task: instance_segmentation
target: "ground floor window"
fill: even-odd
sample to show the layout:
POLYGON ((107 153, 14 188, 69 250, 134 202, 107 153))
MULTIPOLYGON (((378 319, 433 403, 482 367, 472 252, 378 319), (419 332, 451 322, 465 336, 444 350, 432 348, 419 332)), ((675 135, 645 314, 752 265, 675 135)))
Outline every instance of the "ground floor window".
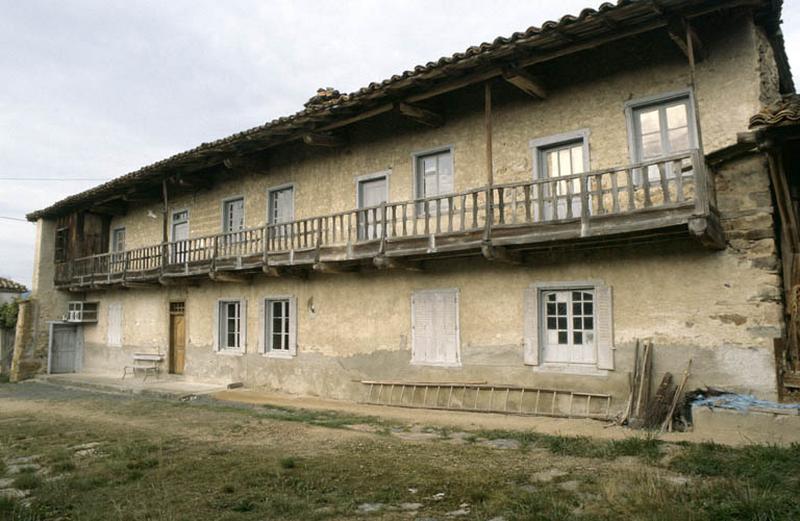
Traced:
POLYGON ((442 290, 424 290, 415 292, 412 296, 412 363, 427 365, 454 366, 460 366, 459 298, 458 290, 452 289, 442 290))
POLYGON ((218 318, 217 323, 218 327, 217 338, 217 350, 221 352, 229 351, 240 352, 244 351, 245 307, 243 300, 222 300, 218 302, 218 308, 217 312, 218 318))
POLYGON ((540 366, 550 366, 557 368, 580 367, 581 372, 587 368, 614 370, 613 323, 611 288, 600 281, 589 282, 539 283, 533 285, 525 291, 525 303, 524 360, 527 365, 540 366))
POLYGON ((543 350, 544 362, 589 364, 594 364, 596 360, 596 352, 594 326, 594 289, 574 289, 576 290, 544 291, 541 296, 545 320, 543 337, 544 343, 543 350))
POLYGON ((264 300, 264 343, 266 354, 277 356, 296 356, 296 299, 292 297, 271 297, 264 300))

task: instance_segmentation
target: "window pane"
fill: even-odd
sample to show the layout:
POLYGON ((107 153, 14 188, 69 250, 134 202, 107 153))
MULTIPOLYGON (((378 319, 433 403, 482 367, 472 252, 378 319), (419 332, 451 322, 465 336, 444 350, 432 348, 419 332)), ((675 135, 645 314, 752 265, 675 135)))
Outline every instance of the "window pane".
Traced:
POLYGON ((584 172, 583 157, 583 145, 576 145, 571 148, 571 152, 572 174, 584 172))
POLYGON ((553 151, 546 152, 547 177, 556 177, 559 171, 558 160, 558 156, 557 152, 553 151))
POLYGON ((567 344, 568 342, 568 335, 566 331, 560 331, 558 334, 558 344, 567 344))
POLYGON ((660 129, 659 114, 658 108, 653 108, 640 111, 639 114, 639 129, 642 134, 658 133, 660 129))
POLYGON ((662 154, 661 136, 660 133, 642 134, 642 143, 641 148, 642 158, 645 159, 655 157, 662 154))
POLYGON ((558 175, 563 176, 569 175, 572 173, 571 166, 571 155, 569 149, 562 149, 558 151, 559 157, 559 171, 558 175))
POLYGON ((548 317, 547 320, 547 328, 552 330, 557 329, 557 322, 555 317, 548 317))
POLYGON ((681 128, 673 129, 668 131, 668 134, 671 152, 679 152, 690 148, 688 129, 688 127, 683 127, 681 128))
POLYGON ((687 126, 687 114, 685 102, 666 107, 667 125, 669 129, 673 129, 687 126))
POLYGON ((582 344, 583 342, 583 337, 582 332, 574 332, 573 335, 573 343, 576 344, 582 344))

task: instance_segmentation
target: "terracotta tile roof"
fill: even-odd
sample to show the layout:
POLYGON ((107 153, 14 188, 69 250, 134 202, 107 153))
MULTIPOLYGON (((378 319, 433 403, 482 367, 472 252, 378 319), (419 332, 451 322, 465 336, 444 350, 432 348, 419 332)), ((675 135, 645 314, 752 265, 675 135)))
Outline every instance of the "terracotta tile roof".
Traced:
POLYGON ((800 94, 791 94, 785 96, 780 100, 764 107, 756 114, 750 118, 750 128, 769 126, 775 126, 791 124, 800 124, 800 94))
MULTIPOLYGON (((521 57, 536 56, 559 56, 585 49, 583 45, 589 41, 620 39, 633 34, 636 27, 656 28, 666 26, 665 13, 675 14, 684 11, 709 13, 737 5, 734 0, 658 0, 657 6, 653 0, 618 0, 602 3, 597 9, 585 8, 577 15, 564 15, 557 21, 545 21, 540 28, 533 26, 523 31, 469 48, 464 51, 413 68, 379 82, 374 82, 352 93, 342 94, 331 88, 321 89, 305 105, 304 109, 292 115, 278 118, 261 125, 177 154, 85 191, 68 197, 46 208, 26 215, 29 220, 62 215, 90 203, 105 200, 138 184, 157 181, 180 172, 189 172, 220 163, 228 157, 263 149, 300 138, 303 134, 345 121, 355 116, 377 110, 382 105, 399 101, 417 93, 432 90, 446 80, 457 80, 514 63, 521 57)), ((778 25, 783 0, 760 0, 766 17, 778 25)), ((780 54, 784 57, 782 37, 778 31, 780 54)))
POLYGON ((6 278, 0 277, 0 292, 22 293, 27 291, 27 288, 23 285, 6 278))

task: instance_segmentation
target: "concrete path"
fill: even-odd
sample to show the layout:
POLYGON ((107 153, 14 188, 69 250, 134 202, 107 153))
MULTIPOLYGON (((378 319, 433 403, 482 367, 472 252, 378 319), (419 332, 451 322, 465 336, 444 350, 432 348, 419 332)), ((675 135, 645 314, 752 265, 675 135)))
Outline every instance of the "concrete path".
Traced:
POLYGON ((140 376, 135 377, 127 376, 124 380, 117 374, 73 373, 68 374, 46 375, 37 376, 36 380, 44 383, 102 391, 152 395, 167 398, 180 398, 191 395, 204 395, 226 390, 228 386, 224 383, 193 382, 174 375, 163 375, 159 378, 149 377, 145 380, 140 376))

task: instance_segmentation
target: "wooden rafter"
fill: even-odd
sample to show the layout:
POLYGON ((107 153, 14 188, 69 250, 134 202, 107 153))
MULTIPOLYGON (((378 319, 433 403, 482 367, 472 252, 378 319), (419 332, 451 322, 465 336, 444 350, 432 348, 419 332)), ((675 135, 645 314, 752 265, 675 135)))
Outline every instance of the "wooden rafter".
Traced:
POLYGON ((518 88, 527 94, 538 99, 545 99, 547 95, 546 88, 542 82, 520 68, 514 67, 509 67, 504 70, 502 75, 505 80, 518 88))
POLYGON ((416 122, 429 127, 439 127, 443 125, 444 121, 444 117, 440 114, 429 109, 406 103, 397 103, 397 110, 404 116, 416 122))
POLYGON ((685 18, 671 18, 667 26, 668 33, 670 37, 684 55, 689 59, 691 64, 699 62, 705 57, 705 50, 702 42, 696 32, 685 18))
POLYGON ((340 137, 331 134, 315 133, 308 133, 303 136, 304 143, 310 146, 315 146, 332 148, 344 146, 346 141, 340 137))

